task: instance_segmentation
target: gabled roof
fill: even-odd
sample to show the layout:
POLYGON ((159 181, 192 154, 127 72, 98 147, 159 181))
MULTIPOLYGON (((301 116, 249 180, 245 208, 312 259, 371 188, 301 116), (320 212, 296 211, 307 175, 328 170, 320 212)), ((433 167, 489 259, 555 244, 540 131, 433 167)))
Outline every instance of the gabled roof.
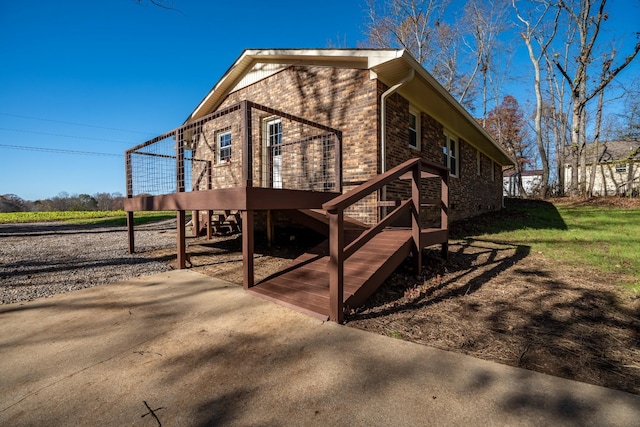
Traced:
POLYGON ((228 94, 254 83, 293 65, 308 65, 338 67, 367 70, 371 72, 372 78, 376 78, 389 86, 394 85, 406 77, 413 69, 414 77, 399 89, 398 93, 407 99, 418 108, 432 116, 451 131, 464 139, 503 166, 512 165, 513 160, 451 95, 404 49, 246 49, 197 106, 188 118, 187 122, 202 117, 216 109, 224 100, 228 94))

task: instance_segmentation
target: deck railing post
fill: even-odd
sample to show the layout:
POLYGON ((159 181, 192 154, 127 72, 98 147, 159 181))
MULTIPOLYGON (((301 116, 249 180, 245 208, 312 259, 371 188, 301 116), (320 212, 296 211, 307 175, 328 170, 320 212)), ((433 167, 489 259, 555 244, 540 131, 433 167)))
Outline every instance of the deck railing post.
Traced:
POLYGON ((184 148, 183 131, 179 130, 175 133, 176 145, 176 192, 185 192, 185 175, 184 160, 185 162, 184 153, 184 148))
POLYGON ((420 218, 421 204, 421 162, 417 161, 415 165, 412 169, 411 190, 412 188, 412 202, 413 206, 412 213, 412 234, 414 258, 413 262, 414 272, 417 275, 421 273, 422 269, 422 256, 421 233, 421 222, 420 218))
POLYGON ((342 185, 343 180, 342 179, 342 132, 335 132, 335 174, 334 174, 336 181, 336 192, 342 193, 343 188, 342 185))
POLYGON ((243 186, 248 187, 253 187, 253 166, 252 161, 253 157, 252 146, 251 107, 246 100, 242 102, 241 108, 242 144, 242 176, 243 186))
POLYGON ((329 244, 330 248, 329 271, 329 316, 331 321, 343 323, 344 319, 344 310, 343 305, 344 291, 344 214, 342 209, 328 212, 329 220, 329 244))

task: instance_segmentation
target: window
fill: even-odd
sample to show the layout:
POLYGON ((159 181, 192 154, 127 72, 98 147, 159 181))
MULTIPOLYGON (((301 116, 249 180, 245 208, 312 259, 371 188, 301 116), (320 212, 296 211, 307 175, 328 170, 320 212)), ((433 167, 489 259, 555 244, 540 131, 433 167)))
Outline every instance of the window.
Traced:
POLYGON ((627 171, 627 165, 625 164, 617 164, 615 167, 615 171, 618 173, 626 173, 627 171))
POLYGON ((459 155, 458 154, 458 141, 451 136, 445 133, 446 140, 443 149, 443 164, 450 169, 450 175, 456 177, 458 176, 459 155))
POLYGON ((218 163, 222 163, 229 162, 231 158, 231 143, 232 139, 231 135, 231 131, 224 131, 217 134, 217 145, 218 163))
POLYGON ((283 184, 283 161, 282 150, 283 134, 282 119, 274 116, 263 119, 263 157, 263 181, 273 188, 282 188, 283 184))
POLYGON ((419 150, 420 148, 420 127, 419 114, 414 110, 410 108, 409 113, 409 147, 419 150))

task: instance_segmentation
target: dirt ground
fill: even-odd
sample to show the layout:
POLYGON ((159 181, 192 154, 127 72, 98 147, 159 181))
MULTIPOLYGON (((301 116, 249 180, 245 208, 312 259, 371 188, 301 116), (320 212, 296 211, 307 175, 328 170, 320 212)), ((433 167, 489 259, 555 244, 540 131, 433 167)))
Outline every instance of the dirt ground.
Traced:
MULTIPOLYGON (((521 246, 517 247, 496 242, 459 238, 450 240, 449 260, 442 260, 437 250, 426 250, 423 273, 418 278, 411 273, 408 265, 400 267, 369 300, 365 306, 352 311, 347 317, 348 326, 501 363, 580 381, 640 394, 640 295, 615 286, 616 277, 572 267, 521 246)), ((191 238, 188 251, 193 270, 238 284, 242 283, 241 243, 239 235, 217 237, 212 241, 191 238)), ((303 251, 303 245, 298 241, 294 244, 268 246, 263 242, 256 242, 256 280, 273 273, 303 251)), ((148 253, 150 257, 163 259, 170 263, 175 262, 175 251, 167 250, 148 253)), ((452 236, 465 236, 465 224, 452 227, 452 236)), ((490 221, 500 221, 500 214, 492 214, 490 221)))

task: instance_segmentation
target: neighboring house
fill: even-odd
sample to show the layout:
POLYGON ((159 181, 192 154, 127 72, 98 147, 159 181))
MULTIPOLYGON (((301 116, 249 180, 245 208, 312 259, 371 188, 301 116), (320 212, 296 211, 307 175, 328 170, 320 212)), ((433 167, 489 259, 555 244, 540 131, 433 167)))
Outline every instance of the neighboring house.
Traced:
POLYGON ((525 194, 521 196, 518 184, 518 173, 512 169, 511 171, 503 172, 503 195, 506 197, 519 197, 523 196, 525 197, 534 195, 539 189, 542 182, 542 170, 526 170, 521 172, 520 174, 522 181, 522 186, 525 194))
MULTIPOLYGON (((399 238, 379 255, 386 260, 367 283, 356 285, 374 288, 411 252, 433 244, 442 244, 446 253, 449 222, 502 208, 502 167, 514 164, 510 157, 451 95, 404 49, 277 49, 244 51, 187 118, 183 125, 127 151, 127 198, 124 205, 132 225, 132 211, 169 209, 209 211, 222 209, 240 211, 242 225, 245 287, 253 287, 253 228, 269 230, 290 218, 312 217, 319 231, 330 229, 331 259, 331 284, 340 288, 341 267, 359 254, 356 249, 389 230, 387 225, 409 225, 409 235, 397 228, 399 238), (346 229, 375 225, 360 243, 344 249, 349 238, 346 229), (391 211, 392 222, 381 221, 391 211)), ((362 297, 348 296, 346 275, 344 304, 362 303, 362 297)), ((311 273, 297 276, 289 284, 328 269, 324 263, 311 273)), ((339 318, 342 296, 339 303, 332 303, 333 319, 339 318)), ((184 246, 179 249, 178 265, 184 267, 184 246)), ((130 224, 130 250, 133 250, 133 228, 130 224)), ((422 256, 414 256, 415 267, 419 267, 422 256)))
MULTIPOLYGON (((640 140, 618 140, 605 142, 598 144, 596 172, 593 189, 593 195, 597 196, 620 195, 636 196, 640 195, 640 140)), ((595 144, 587 144, 587 183, 590 180, 595 152, 595 144)), ((567 157, 565 169, 565 191, 568 191, 571 181, 572 168, 567 157)))

